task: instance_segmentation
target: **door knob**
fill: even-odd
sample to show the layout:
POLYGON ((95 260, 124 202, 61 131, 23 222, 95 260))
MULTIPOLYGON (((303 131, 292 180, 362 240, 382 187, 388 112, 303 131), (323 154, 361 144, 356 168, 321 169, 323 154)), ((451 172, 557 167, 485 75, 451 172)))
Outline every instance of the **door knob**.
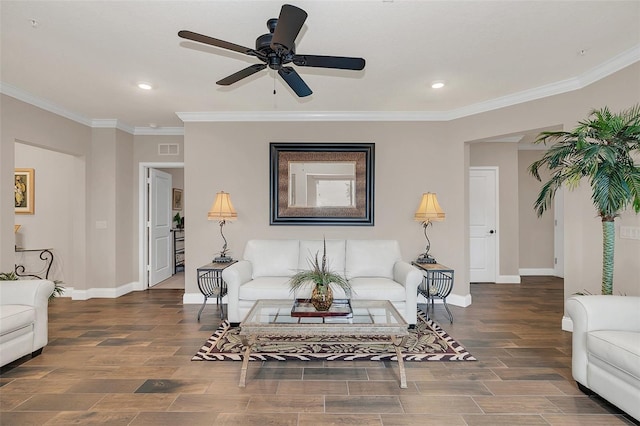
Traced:
POLYGON ((492 229, 492 230, 489 231, 490 234, 494 234, 496 231, 492 229))

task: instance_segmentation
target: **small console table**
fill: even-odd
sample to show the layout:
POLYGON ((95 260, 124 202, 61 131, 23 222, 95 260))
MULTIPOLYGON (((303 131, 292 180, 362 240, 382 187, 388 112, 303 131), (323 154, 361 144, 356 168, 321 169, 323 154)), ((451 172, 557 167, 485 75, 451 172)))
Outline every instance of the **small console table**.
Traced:
POLYGON ((454 279, 454 270, 450 268, 437 263, 432 264, 424 263, 412 262, 412 265, 418 268, 423 274, 423 281, 418 288, 418 293, 423 295, 427 300, 427 316, 429 307, 433 313, 434 307, 434 299, 437 297, 441 299, 448 315, 451 323, 453 323, 453 316, 447 304, 446 299, 452 291, 454 279))
MULTIPOLYGON (((22 253, 39 252, 39 258, 46 263, 45 264, 42 270, 36 273, 40 274, 45 271, 44 279, 49 279, 49 274, 53 263, 54 257, 52 252, 53 248, 37 249, 27 249, 15 247, 15 253, 22 253)), ((25 266, 20 264, 15 264, 15 274, 20 277, 32 277, 38 279, 43 279, 41 275, 31 274, 25 273, 25 266)))
POLYGON ((222 306, 222 299, 227 293, 227 289, 226 284, 222 278, 222 271, 238 261, 234 260, 233 261, 224 263, 218 262, 213 262, 197 268, 197 279, 199 289, 204 297, 204 301, 197 315, 197 320, 200 321, 201 314, 207 302, 207 298, 216 297, 216 304, 220 306, 221 314, 221 318, 224 318, 224 310, 222 306))

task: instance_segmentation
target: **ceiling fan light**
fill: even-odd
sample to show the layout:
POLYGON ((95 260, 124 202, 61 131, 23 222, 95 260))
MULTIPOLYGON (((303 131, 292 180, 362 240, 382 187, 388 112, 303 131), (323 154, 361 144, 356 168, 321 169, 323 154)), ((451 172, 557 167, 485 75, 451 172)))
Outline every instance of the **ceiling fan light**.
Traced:
POLYGON ((443 81, 434 81, 433 83, 432 81, 431 87, 434 89, 439 89, 444 87, 445 86, 445 82, 443 81))
POLYGON ((139 82, 137 85, 137 87, 143 90, 150 90, 154 87, 149 83, 145 82, 139 82))

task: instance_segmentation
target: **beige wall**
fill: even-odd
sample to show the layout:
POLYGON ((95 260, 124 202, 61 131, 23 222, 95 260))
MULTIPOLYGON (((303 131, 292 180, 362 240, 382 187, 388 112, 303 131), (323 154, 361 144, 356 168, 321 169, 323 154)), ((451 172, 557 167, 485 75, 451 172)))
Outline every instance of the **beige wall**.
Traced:
MULTIPOLYGON (((465 297, 469 294, 468 273, 468 245, 467 180, 471 154, 468 142, 532 129, 558 125, 570 129, 594 107, 607 105, 613 110, 620 110, 638 102, 640 64, 636 64, 581 90, 446 122, 357 122, 185 123, 185 142, 178 157, 157 156, 157 141, 183 140, 180 136, 131 136, 114 129, 93 129, 3 95, 1 100, 0 196, 7 201, 13 196, 14 142, 21 142, 74 156, 77 185, 86 185, 75 200, 77 207, 74 219, 74 261, 89 267, 73 276, 79 287, 112 289, 136 279, 138 172, 138 162, 185 162, 185 213, 187 220, 187 269, 186 292, 196 294, 195 267, 210 261, 222 245, 217 224, 206 220, 206 213, 216 193, 221 190, 229 191, 240 216, 225 229, 234 257, 241 257, 244 244, 249 238, 376 238, 394 238, 400 241, 404 258, 411 259, 424 249, 420 225, 411 218, 424 191, 436 191, 447 218, 430 229, 434 255, 442 262, 456 269, 455 295, 465 297), (269 226, 268 143, 272 142, 349 141, 376 143, 375 227, 325 227, 269 226), (105 221, 107 229, 96 229, 96 223, 105 221)), ((580 190, 567 193, 565 207, 565 293, 569 294, 586 288, 598 292, 601 266, 601 228, 590 201, 588 188, 584 185, 580 190)), ((615 292, 640 295, 640 241, 616 238, 615 292)), ((0 270, 12 270, 15 256, 13 249, 13 206, 0 202, 0 270)), ((640 216, 626 212, 616 221, 618 225, 640 226, 640 216)))
POLYGON ((134 172, 131 166, 133 155, 133 135, 117 130, 115 144, 115 200, 116 234, 115 238, 116 242, 114 249, 117 257, 115 286, 136 282, 138 278, 138 269, 137 248, 133 246, 132 241, 138 227, 136 212, 137 205, 132 196, 133 190, 137 184, 134 178, 134 172))
MULTIPOLYGON (((75 181, 79 187, 78 195, 74 198, 73 221, 73 234, 75 243, 72 249, 74 253, 70 263, 76 264, 73 276, 74 283, 86 283, 86 253, 84 244, 86 240, 86 203, 84 185, 86 178, 85 160, 90 150, 91 131, 88 127, 4 95, 0 95, 0 197, 4 200, 13 200, 13 178, 16 142, 74 156, 74 167, 75 181)), ((0 206, 0 271, 12 271, 15 259, 13 227, 14 223, 14 208, 10 202, 2 202, 0 206)), ((39 217, 37 210, 35 217, 39 217)))
POLYGON ((186 275, 186 293, 196 293, 195 268, 211 261, 222 245, 217 222, 207 221, 206 214, 217 192, 222 190, 229 192, 239 217, 224 228, 233 257, 242 257, 245 242, 252 238, 301 238, 316 239, 327 238, 396 239, 400 241, 403 257, 409 261, 423 251, 425 242, 420 223, 414 221, 413 216, 423 192, 436 192, 442 207, 447 215, 446 221, 436 223, 430 231, 433 255, 440 261, 456 269, 459 279, 456 285, 457 294, 465 295, 469 293, 465 269, 464 239, 465 229, 457 224, 464 221, 464 200, 457 195, 464 187, 463 145, 442 143, 447 140, 444 123, 390 123, 386 122, 308 123, 293 122, 289 123, 187 123, 185 139, 185 207, 187 220, 186 233, 187 268, 186 275), (269 142, 312 142, 375 142, 375 226, 269 226, 269 142))
POLYGON ((553 206, 539 218, 533 206, 543 183, 549 179, 550 175, 545 169, 541 171, 542 182, 537 181, 528 171, 528 167, 535 161, 540 159, 545 151, 538 150, 519 150, 518 155, 518 192, 519 230, 519 269, 554 269, 554 218, 555 212, 553 206))
MULTIPOLYGON (((206 213, 216 192, 222 190, 230 192, 239 218, 224 229, 234 257, 241 257, 245 242, 251 238, 354 238, 394 238, 400 241, 404 259, 411 259, 423 249, 424 242, 419 227, 412 219, 421 192, 435 191, 447 215, 446 222, 436 223, 431 231, 434 256, 456 269, 455 295, 465 297, 469 294, 468 271, 468 234, 467 191, 468 169, 472 156, 468 142, 552 126, 574 127, 592 108, 607 105, 617 111, 638 102, 637 95, 640 91, 640 64, 636 64, 581 90, 529 102, 447 122, 361 122, 315 123, 283 122, 185 123, 185 191, 199 195, 186 198, 186 210, 190 219, 187 228, 187 260, 186 293, 197 293, 194 268, 210 261, 222 245, 216 224, 206 221, 206 213), (269 226, 268 143, 286 142, 357 141, 376 143, 375 227, 323 227, 269 226)), ((598 277, 601 263, 599 222, 592 224, 594 213, 587 193, 585 206, 573 200, 565 210, 565 223, 573 222, 566 229, 565 239, 573 239, 581 248, 565 255, 565 292, 570 294, 583 288, 586 277, 598 277)), ((512 182, 509 190, 511 206, 505 207, 507 226, 516 241, 519 235, 518 156, 516 150, 506 153, 500 178, 512 182)), ((637 241, 618 241, 627 251, 616 257, 616 275, 621 282, 637 283, 640 246, 637 241)), ((520 244, 509 240, 501 246, 501 271, 518 274, 520 244)), ((625 213, 620 222, 638 221, 637 217, 625 213)))

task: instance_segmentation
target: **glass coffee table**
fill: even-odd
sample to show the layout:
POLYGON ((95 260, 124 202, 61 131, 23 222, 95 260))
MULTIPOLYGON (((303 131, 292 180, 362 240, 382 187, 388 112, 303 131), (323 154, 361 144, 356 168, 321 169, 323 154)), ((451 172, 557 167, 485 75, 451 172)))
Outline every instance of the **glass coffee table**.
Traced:
MULTIPOLYGON (((408 325, 404 319, 390 301, 351 300, 352 316, 329 316, 325 317, 315 316, 291 316, 294 300, 258 300, 254 305, 240 325, 240 336, 245 347, 239 385, 245 387, 248 363, 252 348, 257 341, 268 342, 271 337, 320 336, 352 336, 360 338, 373 337, 388 337, 394 347, 398 362, 401 388, 407 388, 406 376, 401 348, 402 338, 408 335, 408 325)), ((358 343, 364 343, 361 339, 358 343)))

